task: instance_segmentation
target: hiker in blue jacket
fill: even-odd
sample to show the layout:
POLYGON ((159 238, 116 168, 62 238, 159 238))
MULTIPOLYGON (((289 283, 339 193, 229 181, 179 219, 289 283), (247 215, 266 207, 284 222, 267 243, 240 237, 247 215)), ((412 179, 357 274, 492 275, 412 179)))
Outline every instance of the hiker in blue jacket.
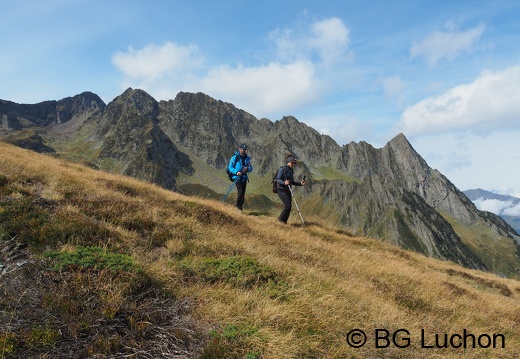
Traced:
POLYGON ((288 187, 292 185, 297 186, 305 186, 305 181, 298 182, 294 181, 293 169, 297 162, 295 158, 291 156, 286 159, 287 164, 279 169, 277 175, 277 192, 279 197, 283 203, 284 207, 278 218, 278 220, 286 224, 288 220, 292 207, 292 198, 291 189, 288 187))
POLYGON ((248 180, 248 173, 253 170, 251 163, 251 158, 247 154, 248 146, 243 142, 235 153, 231 158, 228 165, 228 169, 233 175, 232 179, 235 181, 237 190, 237 198, 236 205, 237 209, 241 212, 243 211, 243 206, 245 198, 245 194, 248 180))

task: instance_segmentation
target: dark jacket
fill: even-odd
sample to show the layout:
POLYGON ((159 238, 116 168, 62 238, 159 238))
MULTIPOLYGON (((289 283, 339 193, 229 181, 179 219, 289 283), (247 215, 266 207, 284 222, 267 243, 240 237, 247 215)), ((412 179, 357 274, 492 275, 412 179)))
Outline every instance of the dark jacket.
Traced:
POLYGON ((239 180, 240 182, 244 182, 248 180, 248 176, 247 173, 251 172, 253 169, 249 155, 241 156, 239 151, 236 151, 234 155, 230 159, 228 166, 229 171, 234 175, 232 179, 235 180, 239 177, 235 174, 238 172, 242 172, 242 175, 239 180), (246 167, 248 171, 244 173, 243 168, 246 167))
POLYGON ((301 182, 298 182, 294 181, 294 173, 292 168, 287 165, 283 166, 278 170, 277 177, 278 188, 282 188, 288 191, 288 186, 283 183, 287 180, 289 181, 290 185, 299 186, 301 186, 301 182))

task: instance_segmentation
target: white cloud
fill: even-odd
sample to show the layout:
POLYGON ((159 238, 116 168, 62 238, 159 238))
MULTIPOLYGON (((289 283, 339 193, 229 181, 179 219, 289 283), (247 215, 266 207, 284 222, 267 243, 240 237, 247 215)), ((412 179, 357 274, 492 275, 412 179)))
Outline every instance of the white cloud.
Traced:
POLYGON ((257 115, 264 115, 305 104, 318 98, 321 87, 319 81, 314 77, 315 65, 309 61, 297 61, 286 64, 272 62, 265 66, 247 67, 239 64, 235 68, 223 64, 202 69, 204 59, 199 55, 196 46, 182 46, 168 42, 161 46, 150 44, 139 50, 129 48, 127 53, 119 52, 113 56, 113 64, 122 71, 125 77, 121 88, 134 87, 140 88, 148 92, 157 99, 172 99, 181 91, 203 92, 219 99, 230 102, 238 107, 257 115))
POLYGON ((292 28, 276 29, 269 34, 269 40, 274 44, 277 49, 277 56, 282 61, 299 61, 303 59, 311 60, 316 53, 317 58, 313 63, 329 66, 336 64, 349 59, 349 55, 347 52, 350 39, 349 36, 349 30, 339 18, 331 18, 320 21, 316 21, 309 26, 306 25, 299 29, 292 28))
POLYGON ((356 142, 364 140, 375 132, 374 129, 373 124, 348 115, 332 114, 332 115, 321 114, 314 116, 310 115, 304 122, 319 132, 319 133, 331 136, 340 146, 354 141, 356 142))
POLYGON ((520 141, 520 129, 489 133, 485 136, 472 133, 448 133, 416 136, 408 138, 415 149, 426 161, 430 167, 437 169, 461 190, 481 188, 492 192, 512 195, 519 193, 518 177, 520 179, 520 141))
POLYGON ((498 215, 520 216, 520 203, 516 203, 516 204, 512 201, 502 201, 494 199, 485 199, 481 198, 473 201, 478 209, 491 212, 498 215))
POLYGON ((508 202, 495 199, 485 199, 481 198, 474 201, 473 201, 478 209, 485 211, 491 212, 495 214, 500 215, 503 213, 504 209, 509 208, 513 205, 512 202, 508 202))
POLYGON ((488 72, 484 73, 472 83, 457 86, 437 97, 428 98, 406 109, 402 115, 397 130, 411 135, 436 132, 440 133, 455 130, 468 129, 485 132, 507 128, 518 128, 520 124, 520 66, 514 66, 503 71, 497 72, 488 72))
MULTIPOLYGON (((514 189, 510 188, 503 188, 496 190, 495 193, 503 195, 507 195, 512 196, 518 198, 520 198, 520 192, 515 192, 514 189)), ((519 158, 520 160, 520 157, 519 158)))
POLYGON ((231 103, 259 117, 266 117, 279 112, 290 114, 291 109, 317 101, 326 89, 323 82, 319 81, 316 73, 323 65, 332 66, 346 59, 346 51, 349 40, 349 31, 337 17, 305 25, 304 32, 296 34, 292 29, 277 30, 272 33, 270 39, 278 49, 279 58, 260 65, 240 64, 233 66, 226 64, 207 65, 196 45, 183 45, 167 42, 162 45, 150 44, 140 49, 128 48, 126 52, 118 52, 113 55, 112 62, 125 75, 120 88, 134 87, 143 89, 159 100, 174 98, 179 91, 203 92, 209 95, 231 103))
POLYGON ((170 77, 181 76, 184 71, 192 71, 201 65, 204 60, 198 53, 198 48, 194 45, 182 46, 171 42, 167 42, 160 46, 154 44, 150 44, 137 51, 130 46, 127 52, 118 52, 113 55, 112 62, 127 78, 127 79, 146 82, 151 82, 166 75, 170 77))
POLYGON ((481 24, 466 31, 457 31, 450 22, 446 27, 446 31, 437 31, 432 33, 420 41, 416 43, 411 47, 410 54, 412 58, 422 58, 431 66, 435 65, 442 60, 452 60, 464 52, 469 51, 478 40, 484 31, 485 25, 481 24))
POLYGON ((213 68, 207 73, 206 77, 200 80, 200 90, 204 92, 233 103, 233 104, 257 115, 261 115, 299 106, 315 100, 319 97, 319 91, 320 85, 314 76, 314 67, 312 63, 303 61, 286 64, 282 64, 275 62, 271 62, 267 66, 251 67, 238 66, 234 68, 223 66, 213 68))
POLYGON ((336 63, 346 59, 346 52, 349 42, 349 29, 344 25, 340 19, 336 18, 331 18, 326 20, 314 23, 312 29, 313 37, 309 38, 308 43, 311 48, 317 49, 323 62, 326 64, 336 63))
POLYGON ((504 209, 504 211, 505 212, 501 213, 507 216, 520 217, 520 203, 515 206, 508 208, 504 209))
POLYGON ((502 214, 504 215, 520 217, 520 203, 515 206, 514 206, 507 208, 504 209, 502 214))

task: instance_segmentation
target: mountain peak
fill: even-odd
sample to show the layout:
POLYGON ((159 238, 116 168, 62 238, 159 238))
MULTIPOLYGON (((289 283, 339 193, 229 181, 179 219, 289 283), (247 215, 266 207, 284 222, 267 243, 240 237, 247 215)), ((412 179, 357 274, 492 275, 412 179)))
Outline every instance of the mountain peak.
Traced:
POLYGON ((136 89, 128 88, 128 89, 124 91, 121 95, 115 98, 112 102, 123 99, 123 100, 132 99, 136 100, 137 101, 141 101, 158 102, 152 96, 145 91, 140 89, 136 89))
POLYGON ((401 150, 406 149, 413 149, 412 145, 411 144, 408 140, 403 133, 399 133, 388 142, 385 146, 386 148, 387 146, 396 150, 401 149, 401 150))

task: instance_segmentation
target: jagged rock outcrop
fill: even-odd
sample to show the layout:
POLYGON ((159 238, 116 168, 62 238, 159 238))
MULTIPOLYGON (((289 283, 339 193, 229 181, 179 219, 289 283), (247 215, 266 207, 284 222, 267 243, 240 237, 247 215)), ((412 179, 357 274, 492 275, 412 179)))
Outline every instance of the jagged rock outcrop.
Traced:
POLYGON ((2 127, 6 130, 17 130, 36 126, 42 127, 62 124, 71 120, 78 115, 90 115, 103 110, 105 106, 104 102, 96 95, 90 92, 84 92, 73 97, 68 97, 58 101, 51 100, 35 104, 18 104, 10 101, 0 100, 0 117, 2 120, 2 127))
POLYGON ((108 104, 104 112, 89 119, 90 125, 94 124, 94 133, 91 138, 100 145, 98 160, 103 161, 109 160, 110 167, 117 168, 120 173, 142 179, 170 189, 176 189, 176 179, 180 172, 189 174, 191 170, 191 161, 187 155, 179 151, 174 143, 161 129, 158 122, 159 108, 159 103, 144 91, 129 89, 108 104))
POLYGON ((343 156, 346 172, 359 179, 364 179, 376 174, 392 179, 394 183, 419 196, 430 206, 439 211, 448 213, 465 224, 472 224, 482 219, 495 228, 498 235, 511 236, 511 228, 499 218, 492 218, 479 211, 474 204, 443 175, 438 171, 429 167, 425 160, 415 151, 403 134, 398 134, 381 149, 376 149, 364 142, 358 143, 351 143, 343 147, 344 156, 343 156), (498 227, 495 222, 501 223, 498 227))
POLYGON ((231 155, 236 149, 240 141, 245 142, 253 142, 251 135, 257 132, 265 123, 258 123, 255 117, 241 110, 230 104, 215 100, 202 93, 193 94, 180 92, 172 101, 161 101, 159 105, 161 112, 158 118, 162 129, 174 142, 180 144, 208 164, 216 168, 224 168, 231 155))
POLYGON ((426 162, 413 148, 403 134, 398 134, 381 149, 376 149, 365 142, 355 143, 353 142, 343 147, 342 165, 345 171, 354 177, 361 179, 377 174, 390 178, 408 190, 420 196, 431 206, 438 210, 444 210, 466 223, 473 223, 477 218, 476 207, 445 177, 439 172, 429 167, 426 162))
POLYGON ((341 221, 352 231, 357 234, 372 237, 380 238, 385 241, 438 259, 449 260, 471 268, 486 269, 484 263, 463 243, 450 224, 431 206, 421 197, 390 178, 377 174, 366 177, 361 183, 354 182, 348 183, 341 181, 321 181, 313 186, 313 191, 318 191, 325 202, 334 204, 342 215, 341 221))

